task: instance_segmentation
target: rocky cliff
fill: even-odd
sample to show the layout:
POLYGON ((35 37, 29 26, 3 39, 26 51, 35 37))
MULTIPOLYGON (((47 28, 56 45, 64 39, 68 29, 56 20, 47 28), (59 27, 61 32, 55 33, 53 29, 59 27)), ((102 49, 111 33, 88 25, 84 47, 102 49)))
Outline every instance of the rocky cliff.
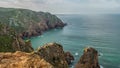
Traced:
POLYGON ((29 37, 39 35, 43 33, 43 32, 48 30, 50 29, 57 28, 61 28, 65 26, 66 24, 63 23, 58 17, 47 12, 37 12, 30 10, 26 9, 22 9, 8 8, 0 8, 0 22, 1 22, 15 29, 20 36, 24 38, 25 37, 29 37))
POLYGON ((76 63, 75 68, 100 68, 98 61, 98 52, 93 48, 89 47, 84 49, 84 53, 81 57, 77 64, 76 63))
POLYGON ((0 52, 11 52, 20 51, 29 52, 33 51, 33 49, 30 41, 28 41, 24 42, 22 38, 21 40, 21 36, 20 38, 15 31, 15 30, 4 24, 1 24, 0 22, 0 52))
MULTIPOLYGON (((39 48, 38 49, 37 51, 29 53, 22 52, 18 51, 14 53, 0 53, 0 68, 68 68, 68 64, 65 58, 65 56, 66 58, 65 53, 62 46, 60 44, 54 43, 51 43, 47 44, 39 48)), ((68 59, 70 59, 69 57, 68 59)))

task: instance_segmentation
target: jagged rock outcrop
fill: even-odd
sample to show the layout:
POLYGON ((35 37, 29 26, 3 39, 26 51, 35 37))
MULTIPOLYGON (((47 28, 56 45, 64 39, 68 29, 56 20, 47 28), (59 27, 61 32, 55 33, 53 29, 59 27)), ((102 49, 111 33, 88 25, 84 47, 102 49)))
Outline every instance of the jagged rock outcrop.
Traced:
POLYGON ((63 48, 60 44, 54 43, 50 43, 46 44, 43 46, 39 48, 38 49, 35 53, 36 54, 40 56, 46 60, 48 62, 54 66, 54 68, 68 68, 68 65, 65 59, 63 48))
POLYGON ((22 38, 21 40, 21 36, 20 38, 15 31, 15 30, 4 24, 1 24, 0 22, 0 52, 13 52, 18 51, 31 52, 33 51, 33 49, 30 41, 28 41, 24 42, 22 38))
POLYGON ((76 63, 75 68, 100 68, 98 61, 98 54, 97 50, 96 50, 93 48, 89 47, 84 49, 84 53, 81 57, 77 64, 76 63))
POLYGON ((47 12, 37 12, 30 10, 26 9, 22 9, 8 8, 0 8, 0 22, 4 23, 9 26, 15 29, 16 31, 22 38, 27 37, 35 36, 40 35, 45 31, 49 30, 50 29, 57 28, 61 28, 65 26, 66 24, 63 23, 58 17, 47 12))
POLYGON ((45 60, 41 58, 41 57, 37 55, 32 53, 27 53, 18 51, 14 53, 0 53, 0 68, 55 68, 55 67, 45 60))

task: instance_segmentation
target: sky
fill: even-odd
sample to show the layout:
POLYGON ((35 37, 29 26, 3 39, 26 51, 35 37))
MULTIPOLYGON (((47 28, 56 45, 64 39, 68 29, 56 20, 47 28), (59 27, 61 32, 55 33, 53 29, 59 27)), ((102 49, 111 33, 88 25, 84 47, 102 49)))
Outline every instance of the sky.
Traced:
POLYGON ((48 12, 56 14, 76 14, 91 13, 120 13, 120 0, 0 0, 0 7, 16 8, 20 8, 29 9, 36 11, 41 11, 48 12))

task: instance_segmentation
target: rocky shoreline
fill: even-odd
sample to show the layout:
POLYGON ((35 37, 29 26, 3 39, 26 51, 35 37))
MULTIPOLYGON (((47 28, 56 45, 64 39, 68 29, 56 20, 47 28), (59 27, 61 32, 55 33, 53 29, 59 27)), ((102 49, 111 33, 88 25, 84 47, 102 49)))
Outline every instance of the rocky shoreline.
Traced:
MULTIPOLYGON (((0 55, 0 68, 69 68, 69 66, 72 62, 70 61, 74 61, 74 59, 73 55, 69 52, 64 52, 62 45, 55 43, 48 43, 40 47, 35 51, 28 53, 20 51, 17 51, 13 53, 9 52, 3 53, 5 52, 1 52, 0 55)), ((76 63, 75 68, 100 68, 98 61, 98 53, 95 49, 90 47, 91 48, 86 48, 85 47, 84 52, 77 64, 76 63)))

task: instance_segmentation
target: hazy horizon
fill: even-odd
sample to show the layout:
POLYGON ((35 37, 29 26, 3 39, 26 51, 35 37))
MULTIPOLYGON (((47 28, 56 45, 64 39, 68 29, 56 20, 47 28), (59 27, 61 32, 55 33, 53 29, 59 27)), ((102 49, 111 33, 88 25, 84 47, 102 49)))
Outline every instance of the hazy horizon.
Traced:
POLYGON ((99 14, 103 13, 101 14, 106 13, 120 13, 120 0, 72 0, 74 1, 70 0, 51 0, 53 1, 49 0, 0 0, 0 7, 13 8, 17 8, 30 9, 35 11, 39 11, 48 12, 55 14, 99 14))

